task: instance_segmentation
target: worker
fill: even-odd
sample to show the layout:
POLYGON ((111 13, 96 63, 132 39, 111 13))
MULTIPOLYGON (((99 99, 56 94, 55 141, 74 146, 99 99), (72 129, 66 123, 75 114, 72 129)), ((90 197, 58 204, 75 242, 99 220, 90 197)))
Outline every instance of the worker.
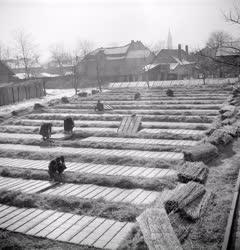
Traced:
POLYGON ((51 180, 55 180, 55 178, 57 170, 57 160, 55 159, 51 161, 50 162, 48 166, 48 171, 50 179, 51 180))
POLYGON ((74 123, 73 119, 70 117, 66 117, 64 120, 64 130, 67 134, 68 133, 72 134, 73 133, 74 123))
POLYGON ((141 95, 138 91, 136 94, 135 92, 134 99, 135 100, 139 100, 141 97, 141 95))
POLYGON ((43 136, 42 137, 43 141, 44 141, 50 138, 51 137, 52 129, 52 123, 43 123, 40 128, 40 130, 39 134, 43 136))
POLYGON ((96 110, 94 111, 101 111, 99 112, 104 111, 104 107, 103 103, 99 102, 101 101, 99 99, 94 109, 96 110))
POLYGON ((57 174, 58 172, 59 181, 62 181, 63 177, 63 175, 62 175, 64 171, 66 168, 64 156, 61 156, 56 159, 57 163, 57 174))

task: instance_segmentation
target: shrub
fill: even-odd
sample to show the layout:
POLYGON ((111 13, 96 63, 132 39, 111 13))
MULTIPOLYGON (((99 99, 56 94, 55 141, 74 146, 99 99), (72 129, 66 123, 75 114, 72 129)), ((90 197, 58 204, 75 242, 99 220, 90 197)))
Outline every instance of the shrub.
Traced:
POLYGON ((94 89, 91 91, 92 95, 94 95, 100 92, 99 91, 99 90, 94 89))
POLYGON ((5 177, 9 177, 10 175, 10 171, 7 169, 3 169, 1 172, 1 176, 5 177))
POLYGON ((69 101, 67 97, 62 97, 61 99, 62 103, 69 103, 69 101))
POLYGON ((87 97, 88 93, 86 92, 81 92, 77 94, 79 95, 77 96, 82 97, 87 97))
POLYGON ((33 108, 34 110, 38 110, 44 108, 44 106, 39 103, 35 103, 33 108))
POLYGON ((169 89, 167 89, 166 94, 167 96, 172 97, 174 96, 174 94, 173 90, 169 89))
POLYGON ((17 111, 13 111, 10 113, 14 116, 17 116, 18 114, 18 112, 17 111))

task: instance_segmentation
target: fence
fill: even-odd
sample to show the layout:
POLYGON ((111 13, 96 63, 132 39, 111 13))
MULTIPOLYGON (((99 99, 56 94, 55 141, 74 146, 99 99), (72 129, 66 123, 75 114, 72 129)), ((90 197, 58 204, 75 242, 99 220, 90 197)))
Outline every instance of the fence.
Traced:
POLYGON ((44 96, 45 91, 44 90, 43 81, 41 80, 31 80, 19 83, 6 84, 2 86, 0 86, 0 106, 5 105, 11 104, 13 103, 22 101, 28 99, 34 98, 38 98, 44 96))
MULTIPOLYGON (((150 81, 148 86, 152 88, 157 87, 165 87, 190 86, 199 86, 203 85, 203 80, 201 79, 191 79, 187 80, 180 80, 154 81, 150 81)), ((146 81, 140 81, 138 82, 117 82, 109 83, 108 88, 144 88, 148 87, 146 81)), ((205 82, 206 85, 211 85, 232 84, 238 80, 238 78, 218 78, 212 79, 208 78, 205 82)))

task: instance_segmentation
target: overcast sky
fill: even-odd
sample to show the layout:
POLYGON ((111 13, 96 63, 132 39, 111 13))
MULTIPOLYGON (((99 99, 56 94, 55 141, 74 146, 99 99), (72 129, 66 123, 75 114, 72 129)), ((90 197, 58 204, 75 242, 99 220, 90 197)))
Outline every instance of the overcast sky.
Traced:
POLYGON ((236 37, 240 37, 240 27, 228 24, 224 21, 223 13, 230 10, 238 0, 0 0, 0 42, 8 45, 12 43, 13 37, 16 30, 22 29, 29 33, 31 33, 39 47, 44 59, 48 56, 48 50, 50 45, 56 43, 62 43, 69 48, 74 48, 78 39, 86 39, 94 42, 96 47, 102 47, 116 44, 121 45, 128 43, 132 40, 140 40, 147 44, 168 39, 167 38, 169 28, 172 34, 174 48, 178 43, 187 44, 193 49, 199 48, 204 45, 210 33, 215 30, 224 30, 236 37))

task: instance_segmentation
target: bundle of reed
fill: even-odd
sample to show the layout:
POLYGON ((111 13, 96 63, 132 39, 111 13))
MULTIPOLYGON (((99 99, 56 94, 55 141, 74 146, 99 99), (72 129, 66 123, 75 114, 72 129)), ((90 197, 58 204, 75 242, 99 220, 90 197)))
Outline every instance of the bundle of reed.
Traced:
POLYGON ((209 170, 207 166, 202 162, 186 162, 182 168, 180 170, 178 174, 178 178, 180 182, 187 183, 190 181, 193 181, 198 182, 202 184, 205 183, 206 180, 208 175, 209 170))
POLYGON ((180 211, 181 216, 190 220, 195 221, 200 218, 203 214, 205 210, 209 205, 210 203, 214 198, 214 194, 211 192, 207 191, 204 195, 199 197, 191 203, 189 204, 180 211))
POLYGON ((218 156, 218 148, 210 143, 202 143, 184 150, 183 152, 184 154, 184 159, 187 161, 200 161, 207 162, 218 156))
POLYGON ((168 214, 169 213, 172 211, 177 211, 182 209, 190 203, 192 202, 199 197, 204 195, 205 191, 206 191, 203 185, 199 184, 195 182, 191 181, 192 182, 189 182, 171 195, 168 200, 164 203, 165 208, 168 214))

